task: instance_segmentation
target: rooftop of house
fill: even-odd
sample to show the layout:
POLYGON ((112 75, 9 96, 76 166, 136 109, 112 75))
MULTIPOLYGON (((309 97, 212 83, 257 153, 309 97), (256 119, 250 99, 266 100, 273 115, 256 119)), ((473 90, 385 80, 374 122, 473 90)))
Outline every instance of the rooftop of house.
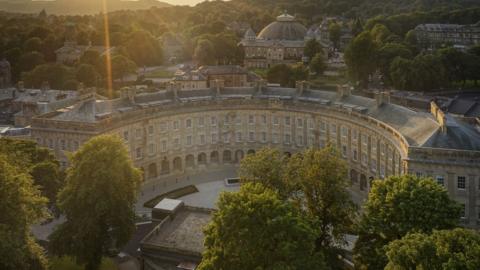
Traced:
POLYGON ((153 246, 156 249, 168 251, 173 251, 184 254, 191 254, 200 256, 204 249, 204 239, 203 228, 211 221, 212 215, 211 216, 212 210, 208 209, 183 206, 173 215, 171 215, 166 218, 150 233, 142 240, 141 245, 153 246))
MULTIPOLYGON (((288 105, 304 107, 292 101, 301 101, 320 108, 340 110, 348 112, 355 112, 375 119, 390 126, 404 136, 410 146, 480 151, 480 135, 473 126, 451 118, 447 123, 449 133, 443 134, 440 125, 429 112, 415 111, 405 107, 384 101, 379 107, 375 99, 353 95, 340 96, 337 92, 318 90, 308 90, 299 95, 296 88, 270 87, 264 87, 260 93, 253 87, 225 87, 220 90, 219 96, 214 88, 189 90, 178 90, 176 101, 173 92, 164 90, 156 92, 136 94, 133 99, 121 98, 110 100, 97 100, 93 99, 83 100, 72 106, 59 110, 55 113, 42 116, 43 119, 97 123, 106 117, 121 116, 151 107, 164 108, 172 108, 188 103, 190 108, 195 107, 198 101, 198 106, 207 106, 205 101, 222 100, 233 100, 242 104, 245 109, 252 104, 252 99, 261 100, 278 100, 288 105)), ((211 104, 221 104, 217 102, 211 104)))

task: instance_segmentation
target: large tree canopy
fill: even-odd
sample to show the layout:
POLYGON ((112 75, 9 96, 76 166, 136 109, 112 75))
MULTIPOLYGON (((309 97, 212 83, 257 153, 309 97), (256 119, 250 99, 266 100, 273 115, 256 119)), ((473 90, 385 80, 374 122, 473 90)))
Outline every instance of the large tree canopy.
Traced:
POLYGON ((450 229, 456 226, 460 218, 461 206, 450 198, 445 188, 439 185, 431 179, 419 178, 409 175, 403 176, 393 176, 382 181, 378 180, 374 182, 367 201, 364 206, 364 211, 359 226, 359 238, 355 244, 354 253, 355 264, 362 269, 383 269, 387 262, 385 247, 389 242, 400 239, 408 233, 415 232, 428 233, 435 229, 450 229))
POLYGON ((46 208, 47 199, 41 196, 38 187, 34 185, 30 175, 24 172, 25 168, 13 166, 8 160, 14 157, 0 154, 0 242, 0 269, 9 270, 35 270, 46 269, 46 260, 44 256, 42 248, 36 243, 30 232, 30 226, 38 222, 42 219, 48 216, 46 208))
POLYGON ((228 270, 261 269, 265 270, 290 269, 326 269, 321 253, 315 253, 315 241, 313 228, 309 224, 288 201, 281 200, 275 192, 258 183, 247 183, 241 187, 241 191, 234 193, 228 192, 222 193, 217 204, 219 210, 214 213, 212 221, 205 230, 205 249, 199 270, 228 270))
POLYGON ((345 60, 348 67, 348 71, 351 78, 359 83, 362 88, 368 86, 369 76, 373 74, 376 68, 377 54, 378 45, 373 39, 372 35, 368 32, 363 32, 353 39, 353 40, 347 47, 345 51, 345 60))
POLYGON ((475 270, 480 269, 480 235, 478 232, 466 229, 445 230, 435 231, 430 235, 419 233, 415 233, 409 234, 399 240, 395 240, 388 245, 387 250, 388 263, 385 269, 389 270, 418 269, 441 270, 457 269, 468 270, 475 270))
POLYGON ((346 165, 332 147, 319 150, 312 149, 296 154, 289 158, 285 157, 277 150, 265 149, 258 151, 255 155, 249 156, 242 161, 240 168, 240 178, 247 182, 259 182, 277 191, 283 199, 294 202, 298 210, 315 228, 315 242, 316 250, 324 252, 330 265, 337 263, 337 257, 336 244, 343 243, 344 234, 350 230, 357 210, 347 190, 348 185, 346 165))
POLYGON ((97 270, 100 264, 102 256, 111 248, 118 248, 125 244, 129 239, 134 230, 134 205, 136 198, 136 194, 141 178, 140 170, 134 168, 122 140, 115 136, 104 135, 95 137, 83 145, 71 158, 71 165, 67 172, 66 184, 59 195, 59 206, 66 218, 66 222, 59 226, 51 236, 51 245, 53 253, 57 255, 70 255, 76 258, 79 263, 86 263, 86 270, 97 270))

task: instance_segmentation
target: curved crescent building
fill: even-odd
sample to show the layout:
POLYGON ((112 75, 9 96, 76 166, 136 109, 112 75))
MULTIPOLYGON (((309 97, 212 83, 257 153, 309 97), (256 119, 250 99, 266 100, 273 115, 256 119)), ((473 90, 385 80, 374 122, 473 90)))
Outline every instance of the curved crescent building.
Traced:
POLYGON ((223 87, 222 82, 217 80, 210 89, 180 90, 175 84, 165 91, 137 94, 131 89, 123 90, 121 98, 110 100, 96 100, 94 94, 85 94, 79 102, 72 106, 34 118, 31 128, 33 137, 39 144, 53 149, 63 165, 67 165, 66 152, 75 150, 91 137, 101 134, 116 134, 124 139, 136 165, 144 170, 146 180, 165 176, 212 169, 222 165, 238 163, 245 155, 264 147, 272 147, 291 154, 312 147, 322 148, 329 143, 335 145, 349 166, 349 175, 353 188, 367 195, 372 179, 380 179, 392 175, 413 174, 421 176, 430 176, 446 187, 450 195, 466 207, 463 220, 468 227, 480 227, 480 135, 473 127, 462 123, 445 114, 433 102, 431 112, 420 112, 390 103, 389 93, 378 93, 373 99, 352 95, 349 88, 341 87, 335 92, 309 89, 306 82, 298 82, 296 88, 267 87, 262 80, 253 87, 223 87))

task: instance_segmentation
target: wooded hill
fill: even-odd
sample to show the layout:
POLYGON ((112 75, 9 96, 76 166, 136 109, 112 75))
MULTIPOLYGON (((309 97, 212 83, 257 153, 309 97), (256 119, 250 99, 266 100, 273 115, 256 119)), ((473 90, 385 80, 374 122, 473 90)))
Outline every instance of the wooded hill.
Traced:
MULTIPOLYGON (((43 1, 21 0, 0 0, 0 10, 22 13, 37 13, 44 9, 50 14, 76 15, 93 14, 99 13, 103 10, 102 1, 96 0, 47 0, 43 1)), ((170 6, 169 4, 155 0, 141 0, 135 1, 113 0, 107 0, 108 11, 125 10, 130 10, 147 9, 153 7, 165 7, 170 6)))

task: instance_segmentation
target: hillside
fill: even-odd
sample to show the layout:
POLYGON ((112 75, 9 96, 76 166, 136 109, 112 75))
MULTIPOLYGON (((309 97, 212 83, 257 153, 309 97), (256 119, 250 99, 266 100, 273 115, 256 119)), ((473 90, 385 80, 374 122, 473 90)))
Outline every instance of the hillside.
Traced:
MULTIPOLYGON (((47 0, 43 1, 39 0, 34 1, 30 0, 0 0, 0 10, 11 12, 26 13, 38 13, 44 8, 48 14, 74 15, 81 14, 94 14, 102 11, 102 1, 98 0, 54 0, 56 1, 47 0)), ((136 1, 114 0, 107 0, 108 11, 125 10, 130 10, 147 9, 151 7, 166 7, 170 6, 169 4, 155 0, 140 0, 136 1)))
POLYGON ((296 13, 306 18, 312 18, 318 15, 343 15, 349 17, 361 17, 368 18, 377 15, 390 15, 415 11, 430 11, 434 9, 446 9, 451 10, 456 9, 460 9, 479 6, 479 0, 304 0, 300 1, 282 0, 233 0, 233 1, 263 8, 282 10, 283 9, 287 10, 291 13, 296 13))

